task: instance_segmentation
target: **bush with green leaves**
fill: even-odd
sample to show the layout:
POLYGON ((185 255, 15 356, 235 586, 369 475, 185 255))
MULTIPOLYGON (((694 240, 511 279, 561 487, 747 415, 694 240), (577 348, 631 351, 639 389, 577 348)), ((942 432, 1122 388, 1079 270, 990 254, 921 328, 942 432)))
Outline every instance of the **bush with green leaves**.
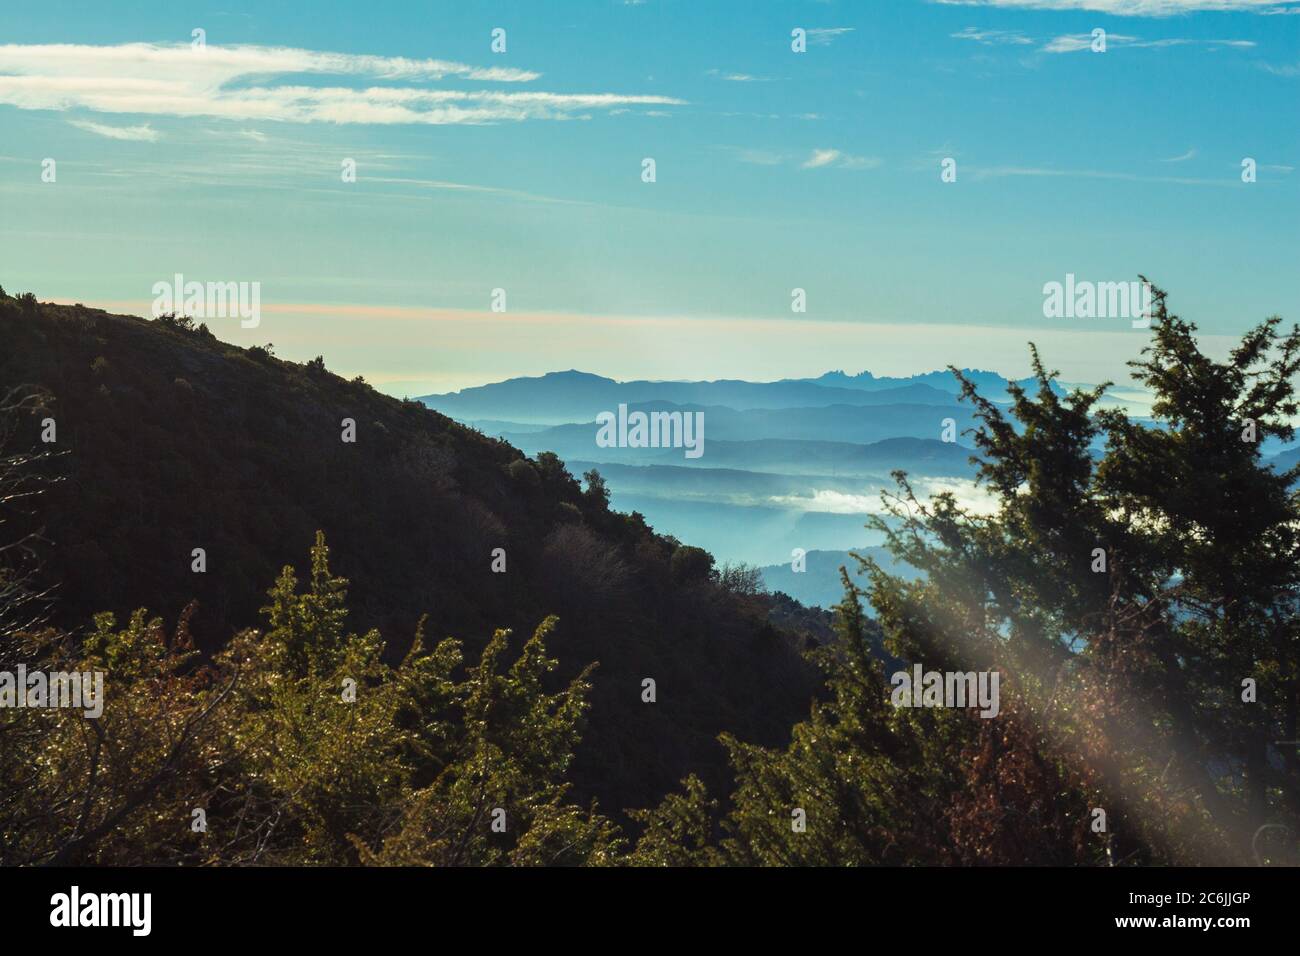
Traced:
POLYGON ((98 720, 69 709, 0 709, 0 771, 7 783, 0 806, 0 864, 347 864, 603 864, 617 860, 619 835, 599 813, 567 803, 564 776, 579 737, 589 688, 587 671, 554 694, 543 688, 556 663, 545 652, 554 621, 545 621, 508 666, 509 633, 497 631, 475 667, 462 668, 461 643, 449 638, 428 649, 421 638, 397 668, 383 664, 380 634, 347 632, 346 581, 330 573, 324 536, 318 536, 305 584, 287 567, 268 595, 265 630, 245 630, 207 662, 192 648, 184 617, 172 635, 140 610, 123 627, 105 613, 82 642, 49 630, 8 644, 6 662, 23 662, 30 669, 104 672, 107 702, 98 720), (497 807, 505 814, 502 832, 492 829, 497 807))

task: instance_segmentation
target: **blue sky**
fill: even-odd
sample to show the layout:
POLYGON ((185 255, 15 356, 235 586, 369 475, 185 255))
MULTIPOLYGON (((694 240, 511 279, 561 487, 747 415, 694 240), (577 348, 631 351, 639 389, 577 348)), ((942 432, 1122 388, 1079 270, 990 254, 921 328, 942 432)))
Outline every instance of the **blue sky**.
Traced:
POLYGON ((216 334, 242 344, 271 342, 288 359, 324 354, 330 367, 412 395, 571 366, 621 377, 786 377, 841 368, 899 374, 957 363, 1025 374, 1024 341, 1033 338, 1069 379, 1119 378, 1142 338, 1122 320, 1044 319, 1042 285, 1071 273, 1095 281, 1127 281, 1143 271, 1172 292, 1177 310, 1199 322, 1212 349, 1270 312, 1300 320, 1300 15, 1300 4, 1247 0, 1012 0, 959 3, 890 0, 822 3, 576 2, 21 2, 0 7, 0 281, 7 289, 147 314, 153 284, 178 272, 193 280, 261 282, 264 318, 254 331, 217 319, 216 334), (792 288, 807 289, 808 313, 790 313, 792 288), (809 30, 807 53, 791 52, 792 28, 809 30), (1086 48, 1094 28, 1108 31, 1105 54, 1086 48), (942 158, 957 160, 957 182, 939 181, 942 158), (489 312, 492 289, 506 289, 507 312, 489 312), (1242 158, 1257 161, 1257 183, 1241 183, 1242 158), (342 159, 357 160, 357 183, 340 181, 342 159), (57 182, 41 182, 42 159, 57 160, 57 182), (657 182, 641 182, 642 158, 655 158, 657 182), (506 29, 506 53, 489 49, 495 27, 506 29), (190 49, 192 29, 206 30, 207 51, 190 49))

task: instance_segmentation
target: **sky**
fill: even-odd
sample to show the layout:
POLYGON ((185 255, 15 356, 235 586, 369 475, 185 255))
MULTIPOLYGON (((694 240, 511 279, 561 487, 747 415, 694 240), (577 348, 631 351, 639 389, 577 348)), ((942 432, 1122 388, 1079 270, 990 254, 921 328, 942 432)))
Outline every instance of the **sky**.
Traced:
POLYGON ((1121 380, 1147 334, 1121 318, 1045 318, 1043 285, 1053 281, 1129 282, 1143 273, 1169 291, 1173 308, 1203 329, 1207 349, 1222 355, 1234 336, 1271 313, 1300 321, 1300 3, 1265 0, 885 0, 768 3, 655 0, 529 0, 525 2, 6 1, 0 8, 0 282, 6 290, 148 316, 158 281, 259 282, 261 323, 246 330, 235 317, 207 321, 218 337, 243 345, 272 343, 283 359, 325 358, 330 369, 412 396, 571 367, 619 378, 787 378, 839 369, 901 375, 956 364, 1024 376, 1030 339, 1069 381, 1121 380), (792 312, 792 289, 805 290, 806 312, 792 312), (1254 160, 1256 181, 1242 182, 1242 160, 1254 160), (805 30, 806 51, 793 51, 792 30, 805 30), (1095 29, 1106 31, 1106 52, 1092 51, 1095 29), (942 181, 943 160, 955 161, 956 181, 942 181), (55 182, 42 181, 44 160, 55 159, 55 182), (495 289, 505 290, 504 313, 491 310, 495 289), (655 181, 643 181, 644 159, 654 159, 655 181), (355 161, 355 182, 343 182, 344 161, 355 161))

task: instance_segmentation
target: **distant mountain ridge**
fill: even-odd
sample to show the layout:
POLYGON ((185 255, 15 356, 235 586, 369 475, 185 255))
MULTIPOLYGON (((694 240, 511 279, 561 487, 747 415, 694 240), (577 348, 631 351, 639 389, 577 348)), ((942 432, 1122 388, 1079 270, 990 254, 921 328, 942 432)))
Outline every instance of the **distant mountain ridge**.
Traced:
MULTIPOLYGON (((915 385, 924 385, 938 390, 959 393, 960 386, 955 376, 949 370, 938 370, 905 377, 876 376, 865 370, 855 375, 850 375, 840 370, 825 373, 817 378, 792 380, 833 388, 877 391, 915 385)), ((1035 394, 1038 387, 1036 379, 1029 377, 1017 380, 1009 380, 997 373, 978 369, 961 369, 962 375, 976 385, 982 395, 993 400, 1006 400, 1008 383, 1011 382, 1035 394)), ((1054 380, 1052 387, 1053 392, 1058 395, 1065 395, 1067 390, 1054 380)))
MULTIPOLYGON (((793 546, 837 550, 864 543, 865 516, 879 511, 880 492, 894 486, 893 472, 906 471, 923 495, 949 489, 968 502, 979 496, 967 431, 977 426, 974 404, 961 400, 959 380, 949 372, 930 372, 906 379, 830 372, 814 380, 621 381, 571 369, 423 397, 420 402, 491 437, 498 437, 534 456, 551 451, 582 473, 595 470, 605 477, 617 508, 640 511, 654 526, 712 550, 721 560, 768 564, 782 560, 793 546), (610 441, 596 420, 604 411, 619 417, 663 411, 697 423, 691 433, 704 435, 699 457, 687 457, 687 447, 646 447, 643 442, 610 441)), ((983 396, 1001 405, 1010 383, 989 371, 967 372, 983 396)))
POLYGON ((698 459, 686 459, 679 449, 636 449, 596 448, 590 439, 595 426, 569 426, 532 432, 484 431, 493 437, 503 437, 518 448, 537 451, 553 450, 577 467, 586 462, 644 467, 670 466, 703 470, 732 470, 806 476, 884 476, 896 469, 939 477, 974 477, 975 467, 969 462, 974 450, 962 444, 912 437, 888 438, 869 443, 777 438, 743 440, 707 439, 705 455, 698 459))
MULTIPOLYGON (((702 459, 709 458, 709 442, 768 440, 841 442, 868 444, 888 440, 932 438, 939 441, 948 420, 952 420, 957 435, 976 424, 972 406, 964 404, 931 405, 927 404, 851 405, 837 404, 815 407, 737 410, 726 406, 677 405, 663 400, 628 405, 630 411, 703 411, 705 426, 705 449, 702 459)), ((597 425, 594 420, 564 424, 525 434, 507 434, 508 440, 524 449, 552 450, 564 457, 590 457, 598 451, 617 460, 646 460, 648 448, 596 448, 597 425)))
POLYGON ((921 576, 918 571, 905 563, 896 560, 885 547, 873 546, 855 548, 850 551, 810 550, 805 553, 803 570, 795 572, 793 562, 760 567, 765 586, 772 592, 783 592, 806 606, 833 608, 843 597, 843 588, 839 573, 842 566, 857 583, 863 583, 858 574, 858 563, 853 554, 873 559, 887 572, 911 580, 921 576))
MULTIPOLYGON (((476 419, 513 421, 528 424, 557 424, 592 421, 601 410, 612 410, 620 403, 631 405, 658 402, 698 406, 723 406, 739 411, 818 407, 833 405, 873 406, 897 404, 914 405, 946 405, 954 403, 960 387, 951 373, 933 372, 910 379, 866 379, 832 372, 815 380, 786 379, 773 382, 751 382, 740 380, 693 381, 661 381, 637 380, 623 382, 590 373, 571 370, 534 377, 522 377, 448 393, 422 396, 417 400, 457 420, 476 419)), ((995 400, 1004 399, 1006 381, 987 372, 974 372, 987 396, 995 400)))

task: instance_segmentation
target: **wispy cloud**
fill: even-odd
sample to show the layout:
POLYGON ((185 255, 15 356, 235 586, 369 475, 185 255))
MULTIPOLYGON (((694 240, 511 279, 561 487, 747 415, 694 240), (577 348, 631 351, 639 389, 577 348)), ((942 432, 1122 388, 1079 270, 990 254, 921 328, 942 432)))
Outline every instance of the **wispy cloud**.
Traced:
POLYGON ((877 157, 851 154, 836 148, 815 148, 809 153, 761 148, 726 146, 717 146, 713 147, 728 152, 738 161, 750 165, 773 167, 785 166, 812 170, 829 168, 852 169, 874 169, 883 165, 883 160, 877 157))
MULTIPOLYGON (((1256 47, 1255 41, 1230 39, 1224 40, 1204 40, 1175 37, 1144 40, 1135 36, 1113 33, 1106 36, 1107 46, 1139 48, 1159 48, 1198 44, 1214 48, 1223 47, 1246 49, 1256 47)), ((961 31, 949 35, 953 38, 973 41, 985 46, 1005 45, 1024 46, 1031 45, 1040 41, 1017 30, 1001 30, 967 27, 961 31)), ((1052 53, 1064 53, 1090 50, 1094 41, 1091 33, 1061 35, 1046 41, 1039 52, 1052 53)))
POLYGON ((826 45, 831 43, 840 36, 856 29, 851 27, 836 27, 832 28, 807 28, 806 37, 809 44, 818 45, 826 45))
POLYGON ((776 166, 784 164, 787 160, 781 153, 759 149, 741 148, 734 151, 737 159, 741 162, 753 165, 776 166))
POLYGON ((770 82, 773 78, 759 76, 745 73, 731 72, 725 72, 715 69, 711 69, 706 74, 730 82, 770 82))
POLYGON ((951 34, 952 38, 974 41, 983 45, 1031 45, 1035 41, 1020 31, 998 30, 983 30, 972 27, 968 27, 961 31, 951 34))
POLYGON ((127 127, 120 127, 107 125, 84 120, 70 120, 70 125, 97 135, 113 139, 131 141, 156 142, 159 138, 159 133, 151 128, 147 124, 127 127))
MULTIPOLYGON (((774 506, 810 512, 850 515, 884 514, 887 510, 879 493, 853 494, 833 489, 813 488, 810 495, 782 495, 770 496, 765 500, 774 506)), ((995 514, 1000 504, 988 490, 971 479, 953 478, 936 478, 918 475, 909 475, 909 479, 919 498, 924 500, 943 492, 951 493, 963 508, 978 514, 995 514)))
MULTIPOLYGON (((1201 45, 1214 48, 1223 47, 1242 49, 1251 48, 1256 45, 1253 41, 1241 40, 1202 40, 1186 38, 1161 38, 1147 41, 1135 36, 1110 33, 1106 37, 1107 48, 1116 47, 1138 49, 1142 48, 1157 49, 1189 45, 1201 45)), ((1068 53, 1090 50, 1093 42, 1092 34, 1074 34, 1058 36, 1041 48, 1041 52, 1050 53, 1068 53)))
POLYGON ((802 165, 803 168, 808 169, 820 168, 835 164, 841 157, 841 151, 834 149, 815 149, 812 154, 802 165))
POLYGON ((537 194, 519 190, 498 187, 438 180, 398 177, 367 177, 368 182, 391 184, 418 187, 422 189, 483 194, 531 202, 560 204, 578 206, 589 206, 594 204, 588 201, 566 199, 537 194))
POLYGON ((827 148, 813 150, 811 155, 801 164, 801 168, 808 169, 831 168, 861 169, 874 168, 881 166, 882 162, 879 158, 858 156, 847 154, 837 149, 827 148))
POLYGON ((1124 181, 1132 182, 1206 186, 1233 187, 1240 185, 1240 180, 1234 174, 1217 179, 1167 176, 1148 176, 1122 171, 1054 168, 1054 167, 992 166, 978 168, 971 171, 974 179, 981 180, 1010 177, 1051 177, 1124 181))
POLYGON ((1167 163, 1181 163, 1192 159, 1196 157, 1198 153, 1197 149, 1193 147, 1186 152, 1178 156, 1163 159, 1160 161, 1167 163))
POLYGON ((1088 11, 1120 16, 1151 17, 1166 17, 1195 12, 1252 12, 1264 14, 1300 13, 1300 4, 1295 0, 930 0, 945 5, 1068 11, 1088 11))
POLYGON ((185 45, 129 44, 110 46, 70 45, 0 45, 0 103, 27 109, 83 109, 101 113, 217 117, 235 120, 383 124, 448 124, 571 118, 586 111, 633 105, 681 105, 684 101, 667 96, 612 93, 556 93, 536 91, 439 89, 426 86, 364 86, 251 85, 289 74, 341 77, 349 80, 431 82, 446 79, 513 84, 535 81, 541 74, 513 68, 483 68, 449 61, 347 54, 256 46, 208 47, 199 51, 185 45))

